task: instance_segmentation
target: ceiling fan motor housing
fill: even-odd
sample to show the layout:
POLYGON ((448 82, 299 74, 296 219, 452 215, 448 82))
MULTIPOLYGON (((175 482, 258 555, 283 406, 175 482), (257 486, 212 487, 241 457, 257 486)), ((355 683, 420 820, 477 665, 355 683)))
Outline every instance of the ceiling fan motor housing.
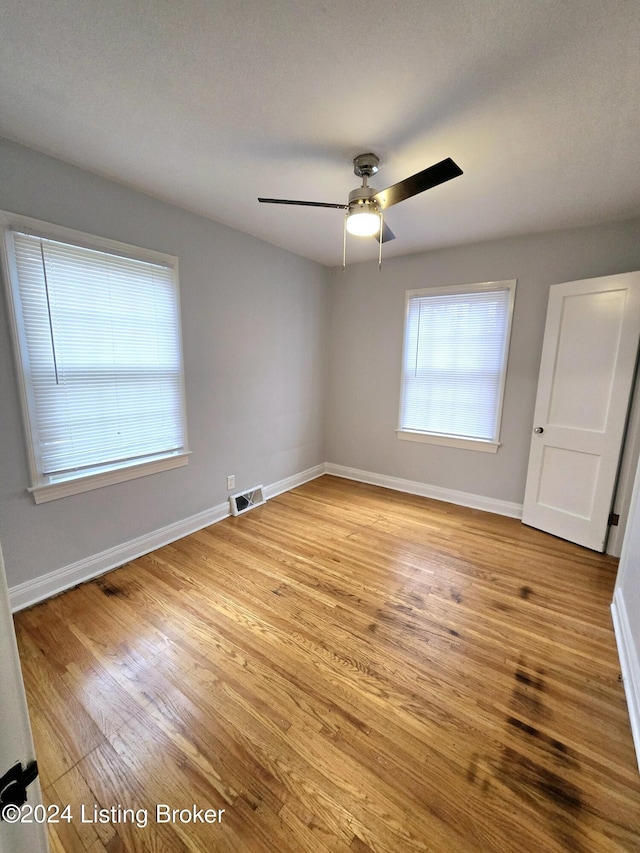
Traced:
POLYGON ((349 214, 360 212, 369 212, 378 214, 381 211, 377 201, 373 198, 378 192, 375 188, 366 186, 357 188, 350 192, 348 208, 349 214))

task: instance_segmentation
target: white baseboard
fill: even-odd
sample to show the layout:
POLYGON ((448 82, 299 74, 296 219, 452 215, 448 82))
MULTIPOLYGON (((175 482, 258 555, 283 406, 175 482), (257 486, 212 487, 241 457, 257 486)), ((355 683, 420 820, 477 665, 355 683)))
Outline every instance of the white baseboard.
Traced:
POLYGON ((630 627, 623 595, 621 589, 617 588, 615 592, 611 608, 623 682, 638 765, 640 770, 640 664, 630 627))
POLYGON ((345 478, 442 501, 515 518, 522 518, 522 504, 514 503, 418 482, 360 470, 330 463, 326 464, 326 473, 345 478))
MULTIPOLYGON (((16 612, 43 600, 105 573, 143 555, 224 519, 231 515, 228 501, 147 534, 36 578, 9 588, 9 595, 12 612, 16 612)), ((265 487, 265 497, 270 498, 320 476, 325 473, 325 463, 265 487)))
POLYGON ((277 496, 278 495, 319 477, 326 473, 326 463, 322 463, 298 474, 283 479, 275 483, 265 487, 264 493, 267 500, 277 496))
MULTIPOLYGON (((11 608, 15 612, 107 572, 143 555, 226 518, 230 515, 230 505, 226 502, 192 516, 39 577, 14 586, 9 591, 11 608)), ((326 473, 341 477, 499 514, 519 518, 522 514, 522 505, 403 479, 368 472, 329 463, 323 463, 264 487, 265 498, 269 499, 314 479, 326 473)))

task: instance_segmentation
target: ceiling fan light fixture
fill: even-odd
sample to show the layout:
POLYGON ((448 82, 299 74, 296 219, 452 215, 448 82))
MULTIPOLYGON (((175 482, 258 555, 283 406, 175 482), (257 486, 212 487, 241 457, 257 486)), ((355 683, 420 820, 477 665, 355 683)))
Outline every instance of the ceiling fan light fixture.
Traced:
POLYGON ((381 220, 380 213, 374 209, 368 204, 358 204, 354 210, 349 210, 347 215, 346 226, 348 232, 353 235, 360 236, 372 236, 379 232, 381 227, 381 220))

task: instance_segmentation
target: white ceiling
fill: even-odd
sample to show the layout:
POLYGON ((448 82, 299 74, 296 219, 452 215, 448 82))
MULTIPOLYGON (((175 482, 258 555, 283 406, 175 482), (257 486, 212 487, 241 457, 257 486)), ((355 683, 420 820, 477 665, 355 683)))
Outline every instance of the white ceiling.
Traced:
MULTIPOLYGON (((314 0, 3 0, 0 27, 0 135, 222 222, 329 266, 342 263, 342 212, 335 210, 258 204, 258 195, 346 203, 349 191, 360 184, 352 170, 352 157, 371 150, 381 157, 381 170, 372 183, 380 190, 450 155, 462 167, 464 175, 389 209, 386 219, 398 238, 384 247, 385 257, 500 236, 582 225, 640 214, 640 2, 631 0, 314 0)), ((371 238, 350 238, 349 259, 376 258, 378 244, 371 238)))

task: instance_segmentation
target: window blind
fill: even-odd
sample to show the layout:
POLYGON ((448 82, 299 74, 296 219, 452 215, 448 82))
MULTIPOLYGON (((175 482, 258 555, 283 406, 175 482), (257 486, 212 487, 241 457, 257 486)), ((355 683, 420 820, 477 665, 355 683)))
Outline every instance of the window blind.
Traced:
POLYGON ((185 445, 177 282, 175 271, 167 266, 51 240, 25 233, 12 233, 21 314, 28 364, 24 365, 35 423, 31 424, 39 470, 44 479, 180 452, 185 445))
POLYGON ((407 312, 400 429, 465 438, 496 441, 510 316, 510 289, 499 289, 414 296, 409 299, 407 312))

